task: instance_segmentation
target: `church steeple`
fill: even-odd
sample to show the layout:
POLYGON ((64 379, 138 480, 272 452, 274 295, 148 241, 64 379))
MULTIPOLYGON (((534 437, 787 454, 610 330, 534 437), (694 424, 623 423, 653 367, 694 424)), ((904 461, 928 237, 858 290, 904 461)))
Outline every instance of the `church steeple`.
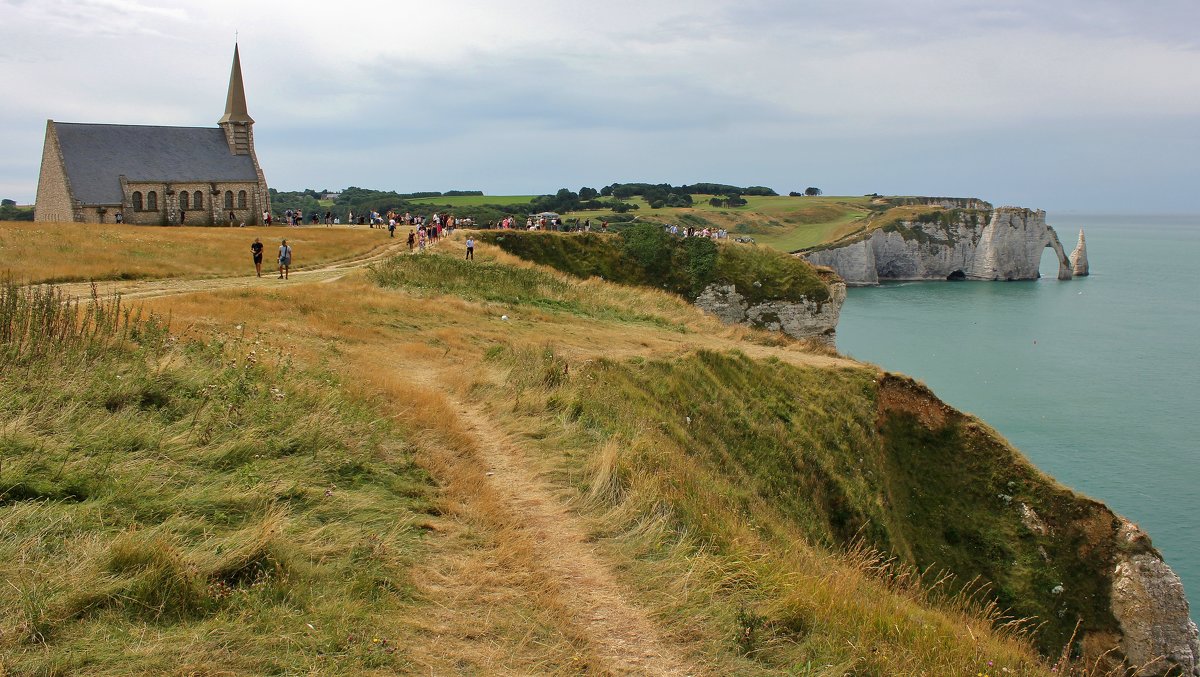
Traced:
POLYGON ((253 124, 253 120, 248 114, 245 94, 242 77, 238 47, 235 42, 235 49, 227 96, 227 100, 224 114, 217 124, 234 123, 253 124))

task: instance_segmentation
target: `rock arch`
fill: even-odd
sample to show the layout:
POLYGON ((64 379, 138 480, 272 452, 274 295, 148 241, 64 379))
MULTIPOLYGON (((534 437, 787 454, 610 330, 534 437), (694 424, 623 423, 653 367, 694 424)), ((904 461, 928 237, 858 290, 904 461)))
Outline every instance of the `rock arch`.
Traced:
POLYGON ((1056 233, 1052 227, 1046 225, 1047 240, 1043 248, 1052 248, 1059 262, 1058 280, 1069 280, 1073 278, 1072 266, 1056 233))

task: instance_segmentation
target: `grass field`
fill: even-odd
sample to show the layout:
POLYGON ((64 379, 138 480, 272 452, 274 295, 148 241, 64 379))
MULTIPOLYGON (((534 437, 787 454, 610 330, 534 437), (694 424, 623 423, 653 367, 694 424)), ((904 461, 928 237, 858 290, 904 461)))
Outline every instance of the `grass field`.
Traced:
MULTIPOLYGON (((759 243, 782 251, 789 252, 833 240, 861 225, 871 213, 871 198, 827 196, 805 197, 771 196, 746 196, 747 205, 734 208, 711 206, 708 195, 693 195, 693 207, 652 209, 641 197, 626 200, 638 206, 638 210, 626 213, 636 216, 638 220, 698 227, 724 228, 736 236, 749 236, 759 243)), ((612 211, 581 211, 568 214, 567 218, 590 219, 594 222, 613 217, 612 211)))
POLYGON ((171 277, 214 277, 254 273, 249 247, 257 236, 264 244, 264 274, 272 270, 281 239, 287 239, 294 252, 293 269, 299 270, 360 255, 388 245, 386 231, 364 228, 355 229, 314 227, 170 228, 106 224, 64 224, 15 222, 0 224, 0 276, 7 275, 19 282, 69 282, 122 279, 147 279, 171 277))
POLYGON ((418 198, 409 200, 416 204, 425 204, 459 206, 478 206, 487 204, 498 205, 514 205, 527 204, 536 196, 532 195, 500 196, 453 196, 418 198))
MULTIPOLYGON (((459 260, 461 243, 452 241, 423 256, 402 257, 326 283, 252 287, 145 300, 139 308, 172 319, 170 328, 113 307, 81 314, 54 296, 26 301, 9 285, 0 303, 0 580, 0 674, 606 674, 630 658, 665 655, 678 675, 1084 675, 1079 666, 1040 657, 1024 633, 996 621, 997 608, 846 539, 883 534, 905 548, 916 535, 888 505, 928 512, 935 491, 956 491, 979 548, 954 561, 966 570, 992 556, 994 538, 1020 528, 1018 517, 987 508, 995 487, 972 480, 1027 472, 986 429, 913 387, 899 405, 878 370, 782 336, 719 323, 673 294, 560 274, 479 243, 475 263, 459 260), (890 463, 915 464, 928 457, 972 462, 962 486, 880 485, 890 463)), ((360 248, 375 231, 276 230, 322 238, 330 250, 360 248)), ((1036 473, 1026 473, 1019 498, 1039 507, 1046 491, 1069 504, 1071 495, 1036 473)), ((146 269, 167 275, 185 239, 144 253, 146 269)), ((5 264, 39 277, 38 249, 4 249, 5 264)), ((1040 542, 1031 537, 1013 545, 1025 576, 1040 542)), ((140 263, 130 246, 111 253, 117 271, 140 263)), ((1078 542, 1065 540, 1054 558, 1069 558, 1078 542)), ((181 229, 131 229, 174 237, 181 229)), ((913 474, 944 479, 925 466, 913 474)))

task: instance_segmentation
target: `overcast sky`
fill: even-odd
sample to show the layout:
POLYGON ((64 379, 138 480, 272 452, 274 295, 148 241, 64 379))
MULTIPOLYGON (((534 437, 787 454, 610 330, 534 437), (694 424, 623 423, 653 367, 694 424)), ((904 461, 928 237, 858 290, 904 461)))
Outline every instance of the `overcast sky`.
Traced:
POLYGON ((978 196, 995 202, 1063 211, 1200 212, 1200 3, 1196 0, 1024 0, 981 2, 962 0, 737 0, 613 0, 585 3, 572 0, 290 1, 0 0, 0 148, 0 195, 28 203, 34 198, 46 121, 211 126, 222 115, 235 31, 239 37, 250 114, 255 118, 256 149, 270 186, 280 189, 367 187, 402 191, 476 189, 492 194, 537 193, 624 181, 764 184, 782 192, 818 185, 828 194, 917 194, 978 196))

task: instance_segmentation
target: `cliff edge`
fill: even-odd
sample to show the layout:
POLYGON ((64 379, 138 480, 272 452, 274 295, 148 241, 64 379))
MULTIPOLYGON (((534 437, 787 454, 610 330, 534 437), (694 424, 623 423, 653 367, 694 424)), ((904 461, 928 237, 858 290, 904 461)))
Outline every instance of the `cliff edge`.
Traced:
POLYGON ((1035 468, 999 434, 981 422, 944 404, 923 385, 905 376, 887 374, 879 384, 879 424, 884 440, 883 505, 877 539, 885 547, 920 567, 946 568, 963 581, 979 575, 991 584, 996 600, 1018 617, 1035 618, 1040 624, 1037 643, 1050 656, 1073 636, 1076 643, 1071 649, 1108 671, 1132 670, 1137 675, 1200 675, 1200 645, 1181 581, 1140 529, 1102 503, 1073 492, 1035 468))
POLYGON ((846 284, 832 271, 768 248, 718 242, 702 237, 675 237, 654 224, 638 224, 616 234, 509 231, 488 231, 478 237, 509 253, 581 278, 598 277, 616 283, 645 286, 677 293, 703 310, 730 324, 740 324, 784 333, 796 338, 833 344, 841 308, 846 296, 846 284))

